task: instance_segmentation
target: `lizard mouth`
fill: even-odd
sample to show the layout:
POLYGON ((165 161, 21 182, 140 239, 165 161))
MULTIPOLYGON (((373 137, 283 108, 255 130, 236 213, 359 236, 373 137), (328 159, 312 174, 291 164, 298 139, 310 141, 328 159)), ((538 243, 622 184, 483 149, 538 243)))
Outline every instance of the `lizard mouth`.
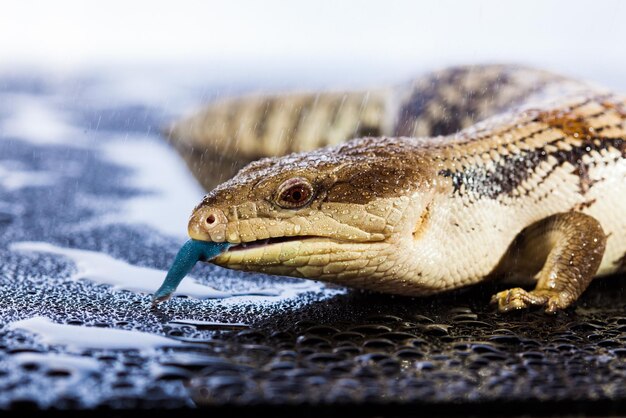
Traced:
MULTIPOLYGON (((212 263, 225 267, 242 270, 256 271, 284 275, 290 275, 286 270, 293 270, 294 263, 305 265, 316 255, 324 257, 340 253, 341 249, 347 242, 320 236, 290 236, 258 240, 233 245, 227 250, 211 260, 212 263)), ((321 264, 327 264, 326 260, 321 264)), ((297 273, 291 272, 292 276, 297 273)))
POLYGON ((290 236, 286 237, 281 237, 271 238, 240 243, 235 245, 230 246, 227 251, 230 252, 234 252, 248 250, 257 248, 264 247, 276 244, 280 244, 288 242, 299 241, 303 241, 308 239, 323 238, 316 236, 290 236))

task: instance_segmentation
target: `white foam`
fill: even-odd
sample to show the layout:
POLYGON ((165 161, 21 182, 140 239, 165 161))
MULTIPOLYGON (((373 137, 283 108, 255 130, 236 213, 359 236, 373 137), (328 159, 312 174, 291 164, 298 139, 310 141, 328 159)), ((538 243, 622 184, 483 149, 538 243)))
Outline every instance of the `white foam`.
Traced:
POLYGON ((172 236, 182 237, 186 235, 188 220, 192 210, 202 198, 203 192, 186 168, 183 162, 161 139, 149 140, 144 137, 106 142, 102 149, 105 158, 115 163, 131 168, 132 172, 128 179, 127 185, 148 192, 122 201, 118 212, 104 218, 103 223, 121 222, 135 224, 146 224, 160 231, 172 236))
POLYGON ((40 145, 55 145, 84 146, 84 134, 82 130, 72 124, 69 115, 55 108, 53 104, 44 96, 18 95, 11 95, 5 104, 9 113, 0 125, 0 132, 4 137, 14 138, 40 145))
POLYGON ((143 332, 116 329, 58 324, 45 317, 40 316, 9 323, 8 328, 14 330, 23 330, 37 335, 41 342, 48 345, 63 345, 75 350, 100 349, 120 350, 125 349, 147 350, 162 347, 183 345, 184 343, 161 336, 143 332))
MULTIPOLYGON (((77 271, 71 276, 72 280, 86 280, 100 284, 111 285, 114 290, 126 290, 151 294, 155 292, 166 276, 166 271, 157 269, 132 265, 124 261, 116 259, 106 254, 93 251, 65 248, 42 242, 16 242, 8 245, 11 251, 57 254, 69 258, 75 263, 77 271)), ((297 298, 300 294, 312 292, 324 292, 324 299, 345 292, 345 289, 328 289, 323 283, 307 280, 277 283, 270 289, 260 289, 242 292, 224 292, 197 282, 192 276, 187 276, 181 283, 174 294, 200 299, 222 299, 221 303, 229 305, 256 303, 270 303, 297 298)))
POLYGON ((211 327, 220 328, 222 327, 227 328, 231 327, 236 328, 248 328, 250 325, 243 323, 226 323, 222 322, 208 321, 189 319, 183 318, 185 319, 174 319, 170 321, 170 323, 177 324, 186 325, 190 325, 196 327, 206 327, 213 328, 211 327))
MULTIPOLYGON (((166 276, 166 271, 145 267, 135 266, 114 258, 104 253, 59 247, 45 242, 17 242, 9 245, 9 249, 13 251, 34 252, 41 252, 55 254, 70 258, 75 264, 78 271, 71 276, 73 280, 85 279, 96 283, 109 285, 118 290, 126 290, 147 293, 154 293, 166 276)), ((222 298, 232 296, 232 294, 220 291, 194 281, 192 277, 187 277, 179 286, 174 295, 184 295, 196 298, 222 298)))
MULTIPOLYGON (((278 283, 274 286, 279 297, 267 296, 263 296, 262 293, 256 292, 253 295, 249 294, 233 294, 233 297, 222 299, 220 303, 227 306, 235 306, 249 304, 255 304, 267 302, 271 303, 276 301, 293 300, 298 301, 298 296, 305 293, 321 293, 323 294, 315 299, 319 301, 344 293, 348 290, 344 288, 328 288, 321 282, 302 279, 300 282, 278 283)), ((302 300, 297 303, 309 303, 302 300)))
POLYGON ((85 373, 94 372, 99 369, 99 362, 93 358, 66 354, 50 353, 44 353, 24 352, 11 355, 9 359, 21 365, 31 363, 39 364, 47 369, 59 368, 62 369, 68 369, 85 373))
POLYGON ((46 171, 36 171, 22 170, 20 162, 8 161, 0 163, 0 187, 10 191, 17 190, 28 187, 34 187, 47 186, 53 184, 58 180, 58 176, 54 173, 46 171))

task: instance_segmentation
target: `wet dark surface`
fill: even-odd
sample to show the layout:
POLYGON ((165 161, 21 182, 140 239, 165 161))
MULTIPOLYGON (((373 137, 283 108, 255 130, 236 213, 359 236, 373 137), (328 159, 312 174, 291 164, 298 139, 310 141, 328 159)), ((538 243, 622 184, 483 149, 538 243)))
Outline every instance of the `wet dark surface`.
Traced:
MULTIPOLYGON (((51 184, 16 187, 0 183, 0 378, 0 408, 209 408, 255 414, 259 407, 273 412, 303 415, 357 413, 363 415, 424 413, 445 415, 546 413, 576 414, 584 411, 598 415, 622 412, 626 395, 626 298, 622 291, 626 277, 614 277, 595 282, 575 307, 552 317, 538 311, 502 316, 487 305, 491 295, 502 286, 490 285, 427 299, 402 298, 322 286, 304 288, 301 280, 239 273, 207 265, 196 267, 193 275, 216 289, 241 292, 281 287, 282 295, 202 300, 177 297, 153 310, 148 294, 114 289, 95 280, 71 278, 78 268, 74 261, 60 255, 10 250, 9 244, 26 241, 41 241, 64 247, 102 252, 130 264, 166 270, 184 239, 138 223, 99 222, 118 210, 123 201, 150 193, 127 185, 133 170, 102 157, 102 145, 124 130, 150 133, 171 116, 151 103, 101 107, 66 97, 62 89, 55 104, 71 115, 84 144, 35 144, 0 132, 0 165, 15 167, 22 171, 56 173, 51 184), (54 340, 11 324, 17 321, 42 315, 56 323, 89 328, 133 330, 169 337, 172 343, 151 349, 98 347, 97 339, 87 348, 54 340)), ((11 97, 25 93, 35 99, 55 89, 37 80, 19 83, 14 80, 1 85, 2 121, 11 117, 11 97)), ((145 140, 159 142, 160 138, 150 136, 145 140)))

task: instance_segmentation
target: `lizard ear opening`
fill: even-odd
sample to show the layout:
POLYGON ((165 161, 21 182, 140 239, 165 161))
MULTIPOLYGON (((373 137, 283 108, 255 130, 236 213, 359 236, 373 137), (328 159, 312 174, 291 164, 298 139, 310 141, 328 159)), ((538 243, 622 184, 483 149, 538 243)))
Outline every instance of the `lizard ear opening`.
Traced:
POLYGON ((430 204, 428 204, 418 219, 415 225, 412 235, 415 240, 419 239, 425 229, 426 226, 430 217, 430 204))

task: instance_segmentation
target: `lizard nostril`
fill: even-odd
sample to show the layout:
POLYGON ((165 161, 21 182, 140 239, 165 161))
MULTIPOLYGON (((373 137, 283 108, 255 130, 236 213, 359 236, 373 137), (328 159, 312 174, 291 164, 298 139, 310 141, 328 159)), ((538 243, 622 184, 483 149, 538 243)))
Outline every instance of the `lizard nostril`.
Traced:
POLYGON ((188 231, 191 238, 202 241, 212 241, 219 242, 223 241, 226 233, 226 229, 228 225, 228 219, 221 209, 213 207, 202 207, 195 211, 190 218, 188 226, 188 231))

